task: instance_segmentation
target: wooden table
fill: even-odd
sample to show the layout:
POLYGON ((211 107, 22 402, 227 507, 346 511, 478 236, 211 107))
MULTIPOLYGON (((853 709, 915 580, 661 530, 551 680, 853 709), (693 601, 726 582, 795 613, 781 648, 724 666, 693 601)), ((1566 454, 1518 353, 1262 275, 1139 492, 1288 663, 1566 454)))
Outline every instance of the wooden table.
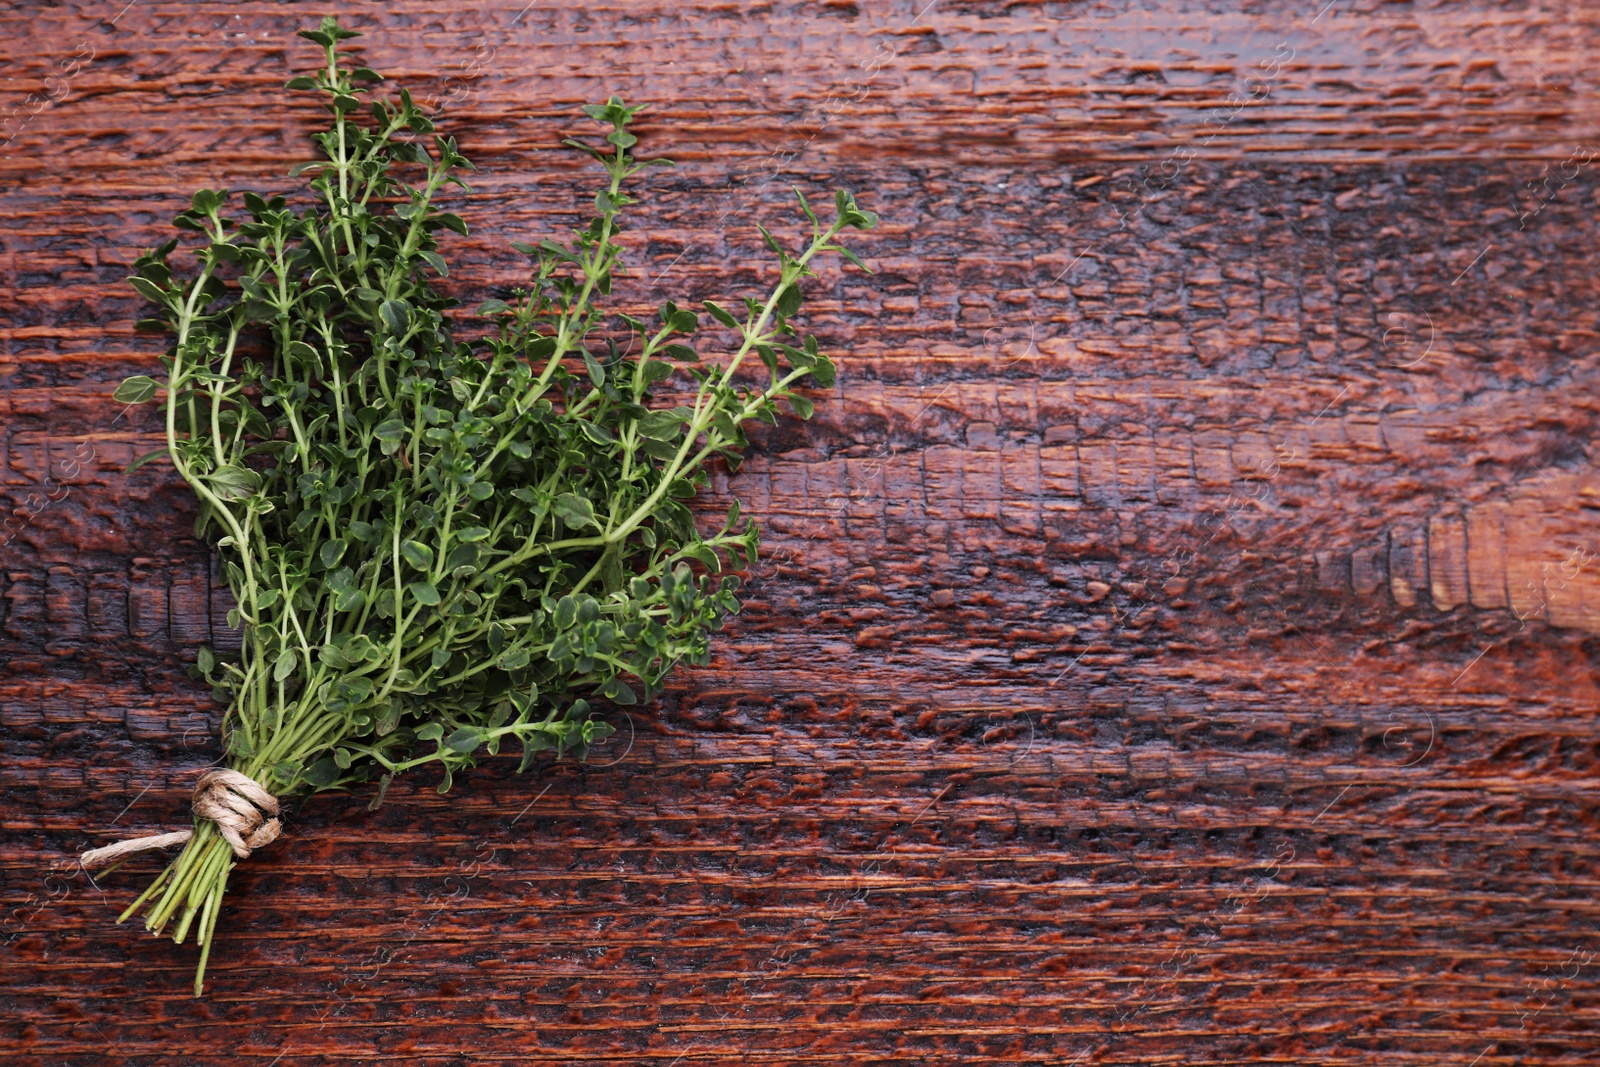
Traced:
POLYGON ((0 255, 0 499, 25 521, 0 553, 4 926, 1 1058, 6 1064, 1345 1064, 1592 1064, 1600 1061, 1596 848, 1600 617, 1596 157, 1600 17, 1593 8, 1464 4, 928 3, 764 5, 351 4, 367 62, 411 88, 481 168, 449 284, 469 305, 522 280, 509 240, 553 235, 576 223, 588 177, 559 139, 589 128, 575 108, 613 93, 653 103, 642 146, 679 160, 643 186, 625 306, 739 296, 765 277, 756 222, 794 230, 789 188, 850 187, 886 221, 858 244, 878 276, 828 269, 807 318, 844 367, 814 422, 770 431, 733 488, 769 531, 748 604, 706 669, 688 670, 586 765, 490 761, 443 798, 423 773, 369 814, 366 794, 321 796, 294 807, 286 837, 237 872, 203 1000, 189 996, 193 951, 111 922, 157 864, 151 857, 95 883, 64 865, 83 847, 179 824, 196 770, 217 757, 218 706, 184 673, 200 642, 228 643, 225 594, 192 532, 193 499, 167 466, 121 469, 159 441, 153 412, 112 403, 115 382, 153 367, 161 342, 131 329, 142 304, 122 279, 194 188, 284 189, 318 113, 278 88, 315 50, 291 35, 322 13, 300 4, 69 1, 6 11, 0 255))

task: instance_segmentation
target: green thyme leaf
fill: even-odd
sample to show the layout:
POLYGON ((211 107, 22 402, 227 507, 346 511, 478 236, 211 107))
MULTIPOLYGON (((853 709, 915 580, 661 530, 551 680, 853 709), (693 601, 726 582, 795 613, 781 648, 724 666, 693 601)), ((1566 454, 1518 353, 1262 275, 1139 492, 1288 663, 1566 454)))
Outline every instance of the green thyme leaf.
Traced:
POLYGON ((159 388, 159 383, 146 375, 135 375, 124 380, 113 392, 113 399, 119 403, 132 405, 146 403, 154 398, 159 388))

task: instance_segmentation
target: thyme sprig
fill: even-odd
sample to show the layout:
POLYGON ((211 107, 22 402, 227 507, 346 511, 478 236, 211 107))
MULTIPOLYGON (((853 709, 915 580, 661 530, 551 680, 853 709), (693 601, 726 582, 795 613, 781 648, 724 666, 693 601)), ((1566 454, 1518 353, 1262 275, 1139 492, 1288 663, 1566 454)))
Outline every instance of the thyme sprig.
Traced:
MULTIPOLYGON (((322 46, 324 67, 287 85, 325 95, 332 126, 315 137, 322 157, 290 171, 308 178, 314 203, 297 211, 284 197, 242 193, 243 217, 228 191, 199 190, 174 225, 194 235, 192 271, 173 266, 176 237, 138 259, 132 285, 161 310, 142 324, 173 335, 161 378, 131 377, 115 393, 122 402, 164 401, 166 437, 165 455, 200 499, 199 534, 215 540, 236 603, 228 622, 242 629, 242 652, 232 661, 202 647, 195 669, 228 704, 223 730, 228 763, 280 795, 342 788, 379 778, 375 807, 395 774, 438 763, 446 792, 455 772, 515 742, 525 769, 540 750, 583 755, 614 728, 591 713, 596 696, 621 706, 656 697, 674 664, 707 662, 710 635, 739 605, 734 574, 757 558, 758 530, 734 504, 713 532, 699 530, 689 507, 717 456, 736 470, 751 418, 775 423, 780 400, 805 419, 813 405, 796 386, 833 384, 835 366, 794 323, 815 257, 833 252, 862 265, 837 239, 845 228, 870 229, 877 220, 842 190, 826 225, 796 189, 811 234, 795 251, 761 230, 778 263, 778 280, 763 299, 744 298, 742 315, 706 300, 703 309, 735 338, 725 359, 707 360, 690 343, 702 326, 697 311, 666 301, 650 323, 598 308, 623 270, 622 224, 629 179, 666 159, 635 159, 634 107, 615 97, 583 110, 606 130, 601 145, 571 140, 606 172, 591 219, 568 240, 515 245, 531 262, 531 284, 477 309, 490 332, 476 342, 455 339, 450 300, 429 277, 448 275, 438 238, 468 226, 436 201, 474 168, 401 88, 396 99, 376 97, 377 72, 343 64, 339 43, 356 35, 330 18, 300 35, 322 46), (693 401, 664 407, 651 390, 672 379, 695 385, 693 401), (631 339, 625 350, 595 337, 608 321, 631 339)), ((181 942, 192 927, 202 948, 195 986, 198 996, 233 856, 211 823, 201 819, 184 850, 127 911, 181 942)))

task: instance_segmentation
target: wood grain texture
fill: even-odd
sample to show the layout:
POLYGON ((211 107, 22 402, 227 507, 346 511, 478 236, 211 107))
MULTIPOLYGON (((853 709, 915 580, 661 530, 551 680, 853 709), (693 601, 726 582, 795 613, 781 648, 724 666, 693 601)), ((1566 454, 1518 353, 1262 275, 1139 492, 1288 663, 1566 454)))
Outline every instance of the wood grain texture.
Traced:
POLYGON ((183 673, 201 642, 229 647, 226 594, 191 531, 193 502, 167 469, 121 470, 160 439, 151 412, 115 406, 109 390, 155 357, 124 275, 194 187, 281 189, 317 115, 275 88, 308 57, 290 35, 320 14, 295 4, 149 3, 23 5, 2 14, 0 193, 0 501, 23 520, 0 551, 1 1057, 7 1064, 1243 1064, 1591 1064, 1600 1059, 1600 907, 1595 903, 1600 625, 1600 278, 1595 274, 1596 12, 1530 4, 1129 4, 449 5, 407 2, 350 9, 368 61, 431 102, 483 172, 463 210, 475 231, 449 246, 453 292, 471 303, 520 281, 507 241, 548 235, 577 220, 579 169, 558 146, 579 104, 615 92, 657 103, 643 139, 682 165, 649 178, 632 240, 640 269, 617 293, 627 309, 749 291, 765 264, 753 221, 789 226, 788 187, 852 186, 886 221, 862 246, 878 278, 828 271, 806 312, 843 371, 812 424, 780 424, 707 509, 735 491, 769 531, 747 604, 706 668, 684 673, 587 765, 543 763, 525 778, 493 760, 441 798, 426 778, 399 783, 375 814, 364 795, 315 797, 293 808, 285 838, 238 871, 202 1001, 187 996, 193 952, 111 923, 155 861, 99 879, 48 869, 92 843, 172 826, 198 768, 217 757, 217 707, 183 673))

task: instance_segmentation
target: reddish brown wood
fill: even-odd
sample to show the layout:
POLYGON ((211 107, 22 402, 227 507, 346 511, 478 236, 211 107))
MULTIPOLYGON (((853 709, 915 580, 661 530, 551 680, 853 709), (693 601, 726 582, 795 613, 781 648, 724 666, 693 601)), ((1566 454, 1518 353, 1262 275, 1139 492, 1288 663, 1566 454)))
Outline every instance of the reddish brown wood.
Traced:
POLYGON ((559 138, 582 127, 573 107, 614 91, 658 104, 644 139, 683 165, 650 178, 633 238, 642 271, 619 293, 631 309, 747 291, 765 261, 752 222, 788 225, 787 188, 850 185, 887 220, 863 245, 878 278, 829 271, 807 311, 844 370, 813 424, 777 427, 732 486, 770 531, 748 604, 707 668, 686 673, 589 765, 542 764, 526 778, 493 761, 441 798, 426 778, 399 783, 376 814, 364 795, 316 797, 293 810, 286 838, 239 869, 203 1001, 187 996, 193 953, 111 923, 155 861, 92 882, 48 869, 92 843, 172 826, 197 768, 216 757, 216 707, 183 673, 199 642, 227 644, 225 595, 193 537, 190 494, 159 466, 119 473, 159 439, 150 411, 121 412, 109 390, 156 354, 123 276, 193 187, 280 188, 316 115, 275 88, 308 53, 290 38, 314 13, 282 4, 68 4, 8 11, 1 103, 18 109, 1 155, 0 499, 32 517, 0 554, 4 1062, 14 1064, 618 1063, 1590 1064, 1597 1054, 1596 702, 1598 698, 1596 241, 1594 11, 1443 5, 942 4, 909 4, 453 6, 409 2, 353 9, 369 62, 435 102, 483 172, 465 209, 475 235, 450 247, 455 292, 470 303, 520 279, 506 244, 570 226, 583 200, 559 138))

